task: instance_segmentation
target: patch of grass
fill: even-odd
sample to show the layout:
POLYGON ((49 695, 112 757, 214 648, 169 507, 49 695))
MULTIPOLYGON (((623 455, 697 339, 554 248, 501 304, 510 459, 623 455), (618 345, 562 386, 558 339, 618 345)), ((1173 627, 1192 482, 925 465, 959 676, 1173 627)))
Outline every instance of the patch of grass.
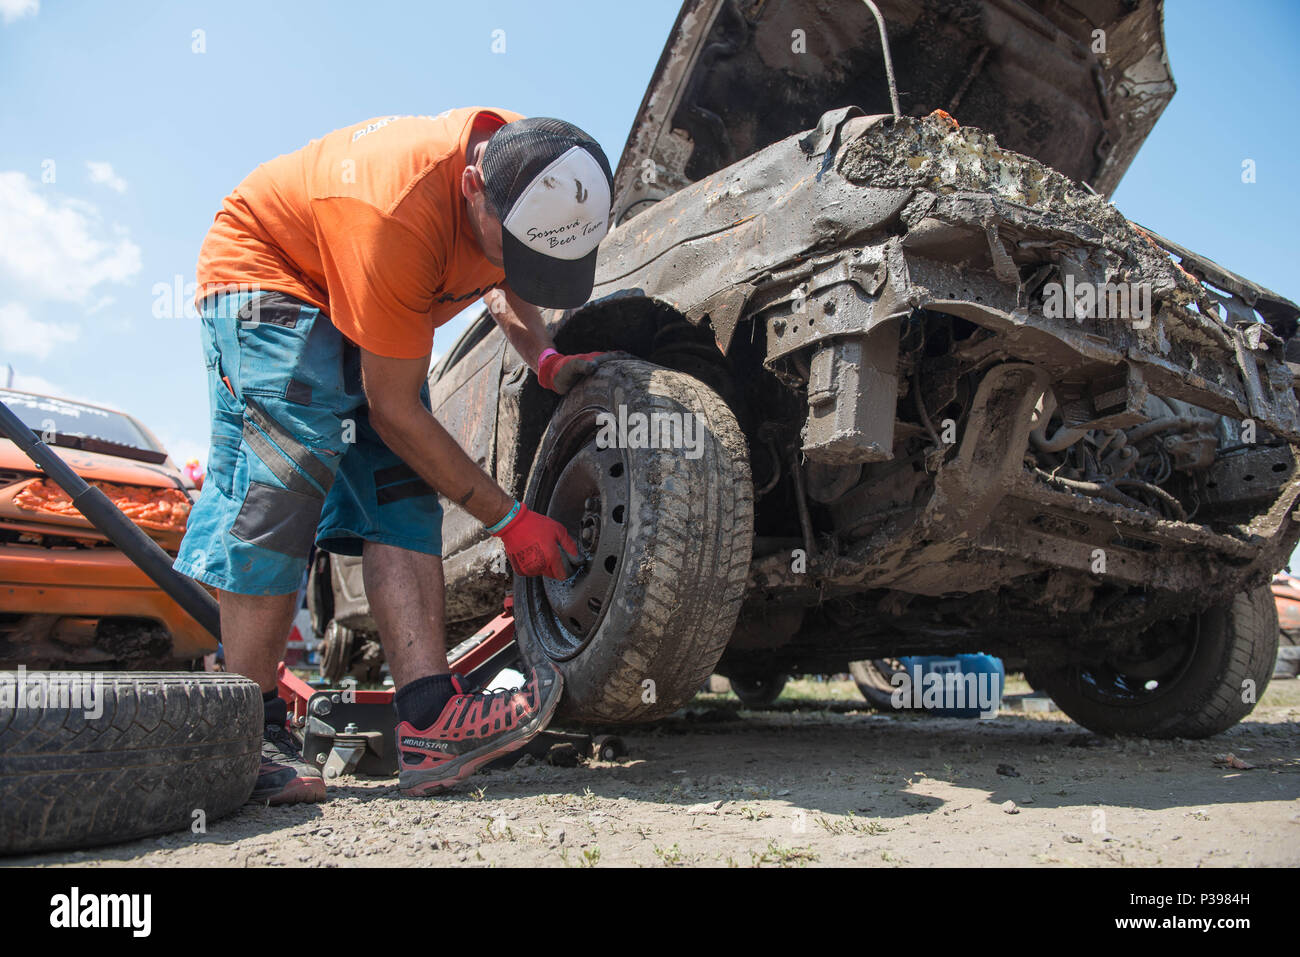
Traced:
POLYGON ((857 818, 853 811, 849 811, 845 817, 837 818, 821 815, 816 818, 816 823, 829 833, 837 835, 849 833, 874 836, 888 832, 890 828, 875 820, 857 818))
POLYGON ((562 794, 541 795, 540 799, 545 805, 563 810, 579 810, 582 806, 582 800, 576 795, 569 793, 562 794))
POLYGON ((579 855, 571 862, 570 857, 570 848, 566 846, 559 849, 559 855, 564 866, 570 867, 575 865, 580 868, 591 868, 596 866, 602 854, 598 845, 593 845, 589 848, 582 848, 579 855))
POLYGON ((759 867, 765 864, 775 864, 781 867, 803 867, 808 863, 817 861, 818 857, 811 847, 787 847, 778 845, 774 839, 769 841, 767 847, 761 852, 750 851, 752 866, 759 867))
POLYGON ((480 839, 486 843, 493 843, 502 841, 514 842, 516 837, 511 826, 502 819, 498 819, 487 823, 479 832, 480 839))
POLYGON ((683 856, 679 845, 675 842, 668 850, 655 845, 654 850, 655 854, 665 866, 672 867, 681 866, 684 862, 683 856))

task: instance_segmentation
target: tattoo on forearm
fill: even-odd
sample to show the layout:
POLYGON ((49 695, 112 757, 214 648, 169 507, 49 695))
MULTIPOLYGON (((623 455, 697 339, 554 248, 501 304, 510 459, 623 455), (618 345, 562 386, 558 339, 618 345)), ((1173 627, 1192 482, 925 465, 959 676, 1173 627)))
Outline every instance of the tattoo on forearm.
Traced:
POLYGON ((474 490, 470 488, 463 497, 458 500, 458 504, 463 507, 470 501, 474 494, 474 490))

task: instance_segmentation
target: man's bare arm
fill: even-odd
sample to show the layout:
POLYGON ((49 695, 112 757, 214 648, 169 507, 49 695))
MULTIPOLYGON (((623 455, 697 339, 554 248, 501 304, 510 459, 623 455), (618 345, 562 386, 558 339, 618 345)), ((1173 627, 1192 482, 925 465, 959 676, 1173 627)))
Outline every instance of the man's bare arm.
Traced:
POLYGON ((445 497, 457 503, 486 526, 496 523, 513 507, 514 501, 492 478, 477 465, 420 401, 419 395, 429 367, 429 356, 417 359, 394 359, 361 350, 363 384, 369 405, 371 423, 385 443, 423 479, 445 497))
POLYGON ((515 295, 505 284, 489 291, 483 297, 490 313, 511 345, 531 369, 537 372, 539 355, 548 348, 555 347, 539 309, 515 295))

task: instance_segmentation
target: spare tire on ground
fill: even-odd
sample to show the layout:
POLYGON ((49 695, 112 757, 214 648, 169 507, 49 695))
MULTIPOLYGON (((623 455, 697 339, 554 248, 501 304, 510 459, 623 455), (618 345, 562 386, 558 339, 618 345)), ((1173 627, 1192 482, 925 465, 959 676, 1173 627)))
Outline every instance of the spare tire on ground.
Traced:
POLYGON ((259 766, 264 714, 261 693, 255 683, 238 675, 136 672, 68 673, 0 671, 0 854, 86 847, 129 840, 190 827, 201 816, 207 823, 240 807, 250 796, 259 766))

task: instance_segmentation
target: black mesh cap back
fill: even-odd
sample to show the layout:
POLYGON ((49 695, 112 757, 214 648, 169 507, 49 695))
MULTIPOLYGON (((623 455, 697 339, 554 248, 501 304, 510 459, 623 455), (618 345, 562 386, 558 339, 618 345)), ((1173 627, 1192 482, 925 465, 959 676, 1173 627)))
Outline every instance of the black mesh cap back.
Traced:
POLYGON ((532 180, 559 156, 574 146, 585 148, 594 156, 605 175, 612 194, 613 178, 608 159, 599 144, 581 129, 566 121, 547 117, 530 117, 506 124, 494 132, 484 152, 482 167, 487 194, 499 218, 504 219, 517 199, 532 180))

